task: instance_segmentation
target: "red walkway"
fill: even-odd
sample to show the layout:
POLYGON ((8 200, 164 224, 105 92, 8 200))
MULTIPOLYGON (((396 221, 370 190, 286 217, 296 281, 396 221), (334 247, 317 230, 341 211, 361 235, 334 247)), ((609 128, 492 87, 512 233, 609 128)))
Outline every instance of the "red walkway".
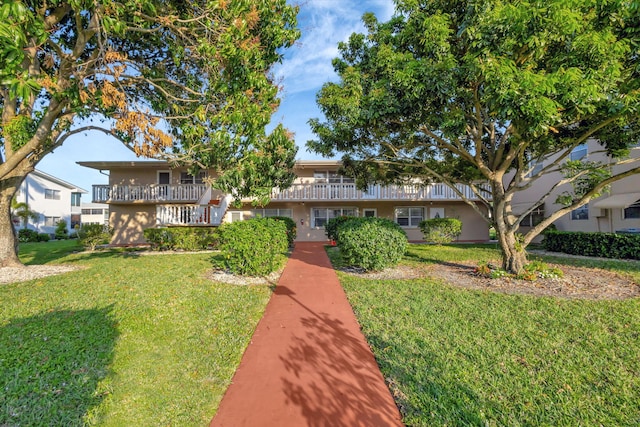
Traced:
POLYGON ((292 255, 258 325, 251 342, 210 426, 222 427, 261 426, 295 427, 364 426, 402 426, 399 413, 370 350, 359 328, 352 310, 321 243, 297 243, 292 255))

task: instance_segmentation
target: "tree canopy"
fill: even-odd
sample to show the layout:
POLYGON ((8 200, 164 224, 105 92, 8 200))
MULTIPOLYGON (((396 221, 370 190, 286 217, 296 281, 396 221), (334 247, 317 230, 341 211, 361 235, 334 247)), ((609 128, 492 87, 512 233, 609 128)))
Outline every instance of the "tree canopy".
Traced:
POLYGON ((591 139, 599 140, 604 151, 619 163, 629 163, 629 148, 639 140, 640 40, 640 7, 637 2, 620 0, 606 1, 459 1, 397 0, 395 15, 387 22, 378 22, 372 13, 363 17, 368 34, 353 34, 348 42, 339 44, 340 57, 333 62, 340 81, 326 84, 316 98, 326 120, 314 119, 309 122, 318 140, 308 142, 309 148, 327 156, 343 152, 345 169, 361 181, 392 181, 411 176, 446 183, 464 199, 464 195, 455 189, 457 182, 470 185, 479 201, 465 199, 488 223, 495 226, 504 253, 503 266, 512 272, 520 269, 525 261, 524 247, 551 222, 602 193, 614 181, 640 171, 637 166, 616 175, 598 163, 565 161, 575 147, 591 139), (552 190, 521 214, 514 215, 512 208, 513 195, 534 185, 539 178, 548 173, 560 173, 562 177, 551 190, 569 183, 571 189, 561 200, 563 207, 518 239, 516 234, 521 220, 547 200, 552 190), (549 159, 540 173, 531 174, 535 161, 549 159))
POLYGON ((219 174, 215 186, 238 196, 264 197, 272 187, 290 185, 296 148, 290 132, 278 125, 269 134, 264 129, 278 105, 278 87, 270 73, 271 66, 281 60, 282 49, 291 46, 299 36, 296 19, 297 9, 286 4, 286 0, 202 0, 194 1, 126 0, 118 2, 107 0, 59 0, 37 1, 16 0, 2 3, 0 10, 0 218, 0 239, 9 234, 4 217, 9 217, 9 202, 19 184, 43 157, 73 135, 92 130, 102 131, 117 138, 141 156, 164 158, 197 168, 214 168, 219 174))

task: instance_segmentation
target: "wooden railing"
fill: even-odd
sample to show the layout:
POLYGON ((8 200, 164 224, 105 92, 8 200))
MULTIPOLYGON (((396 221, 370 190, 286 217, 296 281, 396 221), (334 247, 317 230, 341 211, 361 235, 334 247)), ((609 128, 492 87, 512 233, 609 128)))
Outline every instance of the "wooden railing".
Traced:
POLYGON ((149 185, 93 185, 93 203, 121 202, 196 202, 203 196, 209 187, 207 184, 178 184, 174 185, 164 184, 153 184, 149 185))

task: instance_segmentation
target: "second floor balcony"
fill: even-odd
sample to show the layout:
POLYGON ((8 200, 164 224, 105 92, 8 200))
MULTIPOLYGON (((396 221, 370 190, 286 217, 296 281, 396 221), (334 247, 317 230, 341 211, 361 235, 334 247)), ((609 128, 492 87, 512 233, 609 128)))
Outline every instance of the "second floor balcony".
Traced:
MULTIPOLYGON (((451 188, 443 184, 420 185, 416 184, 394 185, 370 185, 366 191, 358 190, 354 183, 303 183, 293 185, 287 189, 274 189, 271 196, 271 201, 285 201, 289 202, 381 200, 396 201, 417 201, 421 200, 434 201, 462 200, 460 196, 451 188)), ((148 185, 93 185, 93 202, 100 203, 125 203, 129 202, 148 203, 195 203, 201 200, 209 188, 207 184, 177 184, 167 185, 152 184, 148 185)), ((472 200, 477 198, 469 186, 458 184, 457 189, 467 198, 472 200)), ((487 192, 484 197, 491 198, 487 192)))
POLYGON ((151 184, 147 185, 93 185, 93 203, 135 202, 144 203, 174 202, 179 203, 194 203, 201 199, 210 187, 206 184, 151 184))

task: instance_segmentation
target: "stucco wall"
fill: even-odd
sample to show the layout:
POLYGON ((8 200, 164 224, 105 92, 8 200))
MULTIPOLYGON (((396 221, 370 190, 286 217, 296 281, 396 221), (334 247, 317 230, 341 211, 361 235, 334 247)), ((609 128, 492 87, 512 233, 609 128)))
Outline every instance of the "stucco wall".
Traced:
POLYGON ((154 227, 155 223, 156 207, 152 205, 111 205, 110 208, 109 222, 115 231, 112 239, 111 244, 117 245, 145 243, 143 232, 144 228, 154 227))

